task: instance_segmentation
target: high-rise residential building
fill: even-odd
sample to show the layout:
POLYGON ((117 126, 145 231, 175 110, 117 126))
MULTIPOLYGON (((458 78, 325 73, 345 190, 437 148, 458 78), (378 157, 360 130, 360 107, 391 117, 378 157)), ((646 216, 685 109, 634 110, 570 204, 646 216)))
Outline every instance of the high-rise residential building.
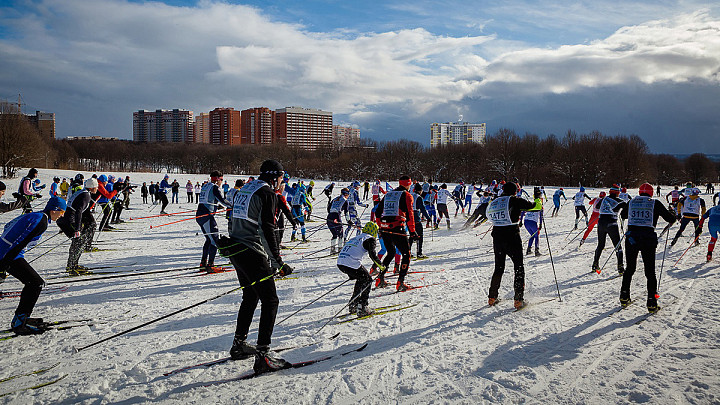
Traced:
POLYGON ((266 107, 255 107, 257 108, 246 109, 241 112, 241 144, 270 144, 275 143, 276 135, 276 131, 275 122, 276 112, 266 107))
POLYGON ((28 121, 32 124, 39 130, 40 136, 46 139, 53 140, 55 139, 55 114, 46 112, 36 111, 35 115, 26 114, 28 121))
POLYGON ((133 140, 139 142, 171 142, 176 143, 189 142, 193 142, 193 112, 188 110, 176 109, 169 110, 159 109, 154 111, 140 110, 133 113, 133 140))
POLYGON ((237 111, 232 108, 216 108, 209 112, 210 143, 216 145, 237 145, 241 143, 241 112, 237 111))
POLYGON ((325 147, 332 147, 332 112, 299 107, 288 107, 276 110, 276 116, 275 121, 276 125, 277 143, 304 149, 313 150, 325 147))
POLYGON ((430 128, 431 136, 431 147, 443 146, 452 144, 459 145, 457 144, 477 143, 484 144, 486 135, 486 123, 474 124, 462 122, 455 123, 449 122, 447 123, 433 123, 430 128))
POLYGON ((210 117, 209 113, 201 113, 195 117, 195 121, 193 126, 194 143, 210 144, 210 117))
POLYGON ((333 147, 339 149, 347 147, 358 146, 360 139, 360 129, 351 127, 336 125, 332 125, 332 133, 333 147))

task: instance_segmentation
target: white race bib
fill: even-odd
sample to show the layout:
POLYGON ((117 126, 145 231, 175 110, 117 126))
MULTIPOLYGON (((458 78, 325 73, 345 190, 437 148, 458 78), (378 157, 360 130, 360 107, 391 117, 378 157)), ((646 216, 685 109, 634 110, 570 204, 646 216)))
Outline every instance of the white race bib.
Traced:
POLYGON ((599 211, 601 215, 612 215, 613 219, 617 219, 617 214, 614 209, 619 203, 619 202, 609 197, 605 197, 602 201, 600 205, 600 209, 599 211))
POLYGON ((655 201, 651 198, 646 196, 639 196, 634 198, 629 202, 628 215, 628 225, 646 227, 654 228, 653 222, 655 201))
POLYGON ((492 201, 489 205, 486 212, 487 217, 491 220, 494 226, 509 226, 515 224, 511 221, 509 209, 509 203, 510 197, 506 196, 504 197, 499 197, 492 201))
POLYGON ((391 191, 385 195, 383 209, 383 217, 399 216, 400 212, 400 200, 403 194, 403 191, 391 191))
POLYGON ((584 200, 585 193, 583 192, 577 192, 574 198, 574 205, 577 206, 582 206, 584 202, 583 200, 584 200))
POLYGON ((701 199, 699 198, 694 199, 686 198, 683 204, 681 215, 690 214, 699 216, 701 211, 701 199))
POLYGON ((236 193, 233 201, 232 218, 244 219, 257 224, 256 220, 248 218, 248 211, 251 198, 257 190, 265 186, 270 186, 262 180, 255 180, 247 183, 236 193))

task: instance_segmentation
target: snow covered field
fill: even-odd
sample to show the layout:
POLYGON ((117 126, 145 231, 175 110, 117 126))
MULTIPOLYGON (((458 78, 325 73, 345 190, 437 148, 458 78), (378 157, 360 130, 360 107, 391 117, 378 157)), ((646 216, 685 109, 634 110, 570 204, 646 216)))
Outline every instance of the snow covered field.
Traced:
MULTIPOLYGON (((691 248, 676 268, 672 266, 692 240, 690 229, 667 254, 659 291, 661 312, 636 325, 645 315, 645 278, 641 267, 635 275, 631 294, 637 303, 617 313, 620 278, 609 279, 616 271, 613 257, 600 275, 590 272, 597 232, 578 250, 578 239, 565 249, 574 220, 571 200, 556 218, 545 219, 562 301, 558 297, 544 230, 541 236, 541 257, 526 256, 526 299, 532 305, 514 314, 512 307, 512 263, 508 260, 497 307, 487 308, 487 291, 494 266, 488 224, 460 232, 461 216, 453 220, 453 230, 425 231, 425 260, 411 262, 411 272, 407 282, 428 287, 391 295, 386 289, 371 292, 370 306, 415 306, 369 319, 320 327, 347 302, 353 289, 350 282, 275 327, 273 348, 314 344, 280 353, 287 361, 303 361, 347 351, 368 342, 367 349, 296 370, 286 370, 249 380, 205 386, 214 381, 239 376, 252 368, 252 360, 236 361, 165 376, 167 371, 227 356, 232 340, 241 293, 237 291, 130 333, 75 353, 75 349, 238 287, 234 271, 201 277, 193 270, 91 281, 63 284, 67 289, 42 294, 33 315, 52 320, 93 318, 95 325, 0 341, 0 379, 56 365, 46 372, 0 382, 0 401, 7 403, 300 403, 304 404, 407 403, 692 403, 720 403, 720 310, 720 285, 717 261, 704 263, 709 234, 702 234, 700 247, 691 248), (59 382, 35 390, 13 391, 62 378, 59 382)), ((160 213, 150 205, 140 205, 139 187, 118 231, 102 233, 96 246, 108 250, 84 254, 79 263, 86 266, 126 266, 99 271, 147 271, 198 266, 203 239, 194 220, 152 229, 171 220, 167 217, 131 221, 127 219, 160 213)), ((297 270, 290 279, 277 281, 280 302, 278 321, 347 279, 335 266, 335 259, 312 253, 329 245, 330 232, 317 220, 307 224, 311 242, 283 252, 285 260, 297 270)), ((69 241, 32 263, 48 283, 84 278, 63 278, 69 241)), ((170 204, 168 213, 195 209, 186 202, 184 183, 205 180, 205 175, 170 175, 181 183, 180 204, 170 204)), ((0 324, 8 328, 18 298, 0 299, 0 324)), ((324 182, 316 182, 316 214, 325 214, 324 182)), ((162 180, 162 174, 130 174, 134 184, 162 180)), ((29 261, 62 240, 62 234, 26 255, 29 261)), ((53 175, 72 176, 75 172, 40 170, 40 178, 49 184, 53 175)), ((3 291, 19 290, 22 284, 10 276, 1 287, 3 291)), ((0 227, 18 215, 18 211, 0 215, 0 227)), ((612 253, 612 243, 608 242, 600 264, 612 253)), ((9 194, 17 189, 18 179, 7 182, 9 194)), ((53 223, 43 239, 59 230, 53 223)), ((665 239, 658 250, 658 272, 665 239)), ((218 216, 221 232, 228 224, 218 216)), ((285 245, 295 246, 285 232, 285 245)), ((257 319, 249 340, 254 343, 257 319)), ((192 212, 171 219, 191 218, 192 212)), ((524 243, 529 237, 523 228, 521 233, 524 243)), ((225 176, 231 186, 237 177, 225 176)), ((713 201, 703 194, 709 208, 713 201)), ((578 190, 567 188, 568 197, 578 190)), ((587 189, 595 197, 600 190, 587 189)), ((218 256, 217 265, 228 261, 218 256)))

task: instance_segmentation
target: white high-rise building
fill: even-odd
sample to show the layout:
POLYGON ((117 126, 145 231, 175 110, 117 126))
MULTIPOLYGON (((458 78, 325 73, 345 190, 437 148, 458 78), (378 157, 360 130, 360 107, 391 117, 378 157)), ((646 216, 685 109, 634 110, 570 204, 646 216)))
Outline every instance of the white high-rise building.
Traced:
POLYGON ((486 135, 486 123, 474 124, 462 122, 455 123, 449 122, 447 123, 435 123, 431 124, 431 147, 435 147, 444 145, 457 144, 477 143, 484 144, 486 135))

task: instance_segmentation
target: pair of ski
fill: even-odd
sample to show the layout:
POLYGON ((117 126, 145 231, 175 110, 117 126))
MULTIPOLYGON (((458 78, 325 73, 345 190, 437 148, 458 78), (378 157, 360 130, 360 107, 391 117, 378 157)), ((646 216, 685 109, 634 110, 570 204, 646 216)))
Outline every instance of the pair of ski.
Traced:
POLYGON ((375 308, 373 313, 368 315, 360 316, 355 316, 348 319, 344 319, 354 314, 346 314, 338 316, 341 320, 336 322, 335 324, 339 324, 353 322, 355 321, 368 319, 373 317, 403 310, 411 308, 418 304, 413 304, 405 306, 401 306, 401 304, 397 304, 388 306, 375 308))
MULTIPOLYGON (((218 359, 179 368, 162 374, 165 376, 169 376, 177 374, 188 371, 194 369, 205 367, 207 368, 215 365, 222 364, 227 362, 232 361, 232 357, 229 356, 218 359)), ((277 353, 294 349, 308 347, 317 344, 317 341, 309 344, 286 347, 272 350, 272 352, 277 353)), ((341 334, 338 333, 328 338, 330 340, 334 340, 341 334)))
MULTIPOLYGON (((97 323, 102 323, 91 319, 72 319, 70 320, 65 320, 49 322, 43 322, 42 328, 46 330, 67 330, 78 327, 89 326, 95 325, 97 323)), ((12 339, 22 335, 14 334, 12 329, 5 329, 0 331, 0 341, 12 339)))
MULTIPOLYGON (((648 312, 640 316, 640 318, 632 324, 638 325, 647 320, 651 317, 659 312, 663 307, 658 306, 657 310, 652 312, 648 312)), ((619 308, 610 312, 607 317, 612 317, 617 314, 621 312, 631 306, 635 304, 636 300, 632 300, 627 304, 623 305, 619 308)), ((665 305, 671 305, 676 301, 674 300, 665 305)))
MULTIPOLYGON (((549 298, 533 302, 523 301, 523 305, 508 312, 504 312, 499 315, 502 315, 519 312, 525 310, 530 307, 542 304, 556 301, 556 298, 549 298)), ((504 300, 498 299, 491 307, 497 307, 498 304, 504 300)))
MULTIPOLYGON (((377 298, 392 295, 394 294, 408 292, 423 288, 440 285, 448 283, 448 279, 443 281, 434 283, 425 284, 421 285, 411 286, 407 289, 403 291, 401 291, 393 290, 381 293, 373 297, 373 298, 377 298)), ((375 291, 379 288, 374 288, 375 291)))

